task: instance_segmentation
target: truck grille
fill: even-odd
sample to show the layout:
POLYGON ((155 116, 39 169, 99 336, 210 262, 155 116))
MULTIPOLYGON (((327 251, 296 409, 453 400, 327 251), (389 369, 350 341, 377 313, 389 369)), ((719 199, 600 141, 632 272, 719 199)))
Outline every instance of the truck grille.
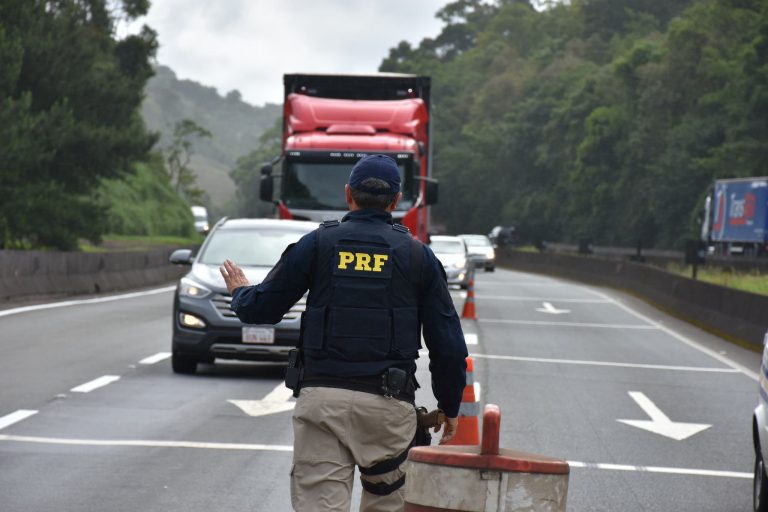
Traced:
MULTIPOLYGON (((211 301, 214 306, 223 317, 231 318, 235 318, 236 314, 231 309, 230 304, 231 306, 232 297, 228 294, 215 294, 211 299, 211 301)), ((283 320, 293 320, 299 318, 306 308, 306 296, 304 296, 295 304, 291 308, 283 317, 283 320)))

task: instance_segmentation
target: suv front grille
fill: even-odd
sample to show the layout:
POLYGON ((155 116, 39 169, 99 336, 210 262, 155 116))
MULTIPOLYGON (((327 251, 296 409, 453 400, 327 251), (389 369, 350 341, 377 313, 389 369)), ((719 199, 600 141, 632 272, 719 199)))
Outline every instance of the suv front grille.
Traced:
MULTIPOLYGON (((230 304, 231 306, 232 297, 228 294, 216 294, 210 299, 213 305, 223 317, 232 318, 236 317, 235 313, 231 310, 230 304)), ((293 320, 299 318, 306 308, 306 296, 303 296, 297 303, 293 305, 289 311, 283 316, 283 320, 293 320)))

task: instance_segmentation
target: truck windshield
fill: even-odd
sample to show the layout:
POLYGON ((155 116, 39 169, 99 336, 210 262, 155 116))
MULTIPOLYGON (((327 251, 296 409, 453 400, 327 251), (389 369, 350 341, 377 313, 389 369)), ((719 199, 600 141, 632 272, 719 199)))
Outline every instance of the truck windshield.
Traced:
MULTIPOLYGON (((288 208, 318 210, 347 210, 344 194, 344 186, 347 182, 354 162, 314 162, 288 161, 283 176, 283 200, 288 208)), ((398 205, 397 210, 408 210, 413 203, 410 173, 406 173, 405 165, 412 165, 401 161, 398 165, 401 177, 401 186, 403 197, 398 205)))

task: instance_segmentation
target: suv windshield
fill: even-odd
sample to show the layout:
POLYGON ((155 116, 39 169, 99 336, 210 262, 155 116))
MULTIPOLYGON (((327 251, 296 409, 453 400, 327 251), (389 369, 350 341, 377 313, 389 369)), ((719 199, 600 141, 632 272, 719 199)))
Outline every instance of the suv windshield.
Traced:
POLYGON ((198 262, 213 265, 220 265, 228 258, 243 266, 274 266, 288 245, 295 242, 308 231, 272 229, 251 230, 219 229, 209 236, 209 240, 202 252, 197 259, 198 262))
MULTIPOLYGON (((288 208, 319 210, 347 210, 344 194, 344 186, 348 181, 354 162, 316 162, 288 161, 285 168, 283 190, 283 200, 288 208)), ((405 162, 399 162, 398 166, 400 173, 402 185, 403 197, 398 205, 397 210, 407 210, 412 206, 413 202, 410 191, 410 173, 406 173, 405 162)))
POLYGON ((491 245, 490 241, 484 237, 462 237, 467 245, 471 247, 490 247, 491 245))

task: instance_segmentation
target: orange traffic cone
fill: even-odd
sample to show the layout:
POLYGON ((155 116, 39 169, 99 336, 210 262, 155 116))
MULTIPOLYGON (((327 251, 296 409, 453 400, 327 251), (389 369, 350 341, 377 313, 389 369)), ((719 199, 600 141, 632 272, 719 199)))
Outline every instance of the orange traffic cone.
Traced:
POLYGON ((475 320, 477 320, 475 308, 474 291, 474 271, 470 278, 467 289, 465 303, 463 309, 461 318, 475 320))
POLYGON ((446 445, 480 445, 479 424, 479 418, 480 406, 475 393, 473 374, 473 361, 471 357, 467 357, 466 381, 459 412, 456 434, 446 445))

